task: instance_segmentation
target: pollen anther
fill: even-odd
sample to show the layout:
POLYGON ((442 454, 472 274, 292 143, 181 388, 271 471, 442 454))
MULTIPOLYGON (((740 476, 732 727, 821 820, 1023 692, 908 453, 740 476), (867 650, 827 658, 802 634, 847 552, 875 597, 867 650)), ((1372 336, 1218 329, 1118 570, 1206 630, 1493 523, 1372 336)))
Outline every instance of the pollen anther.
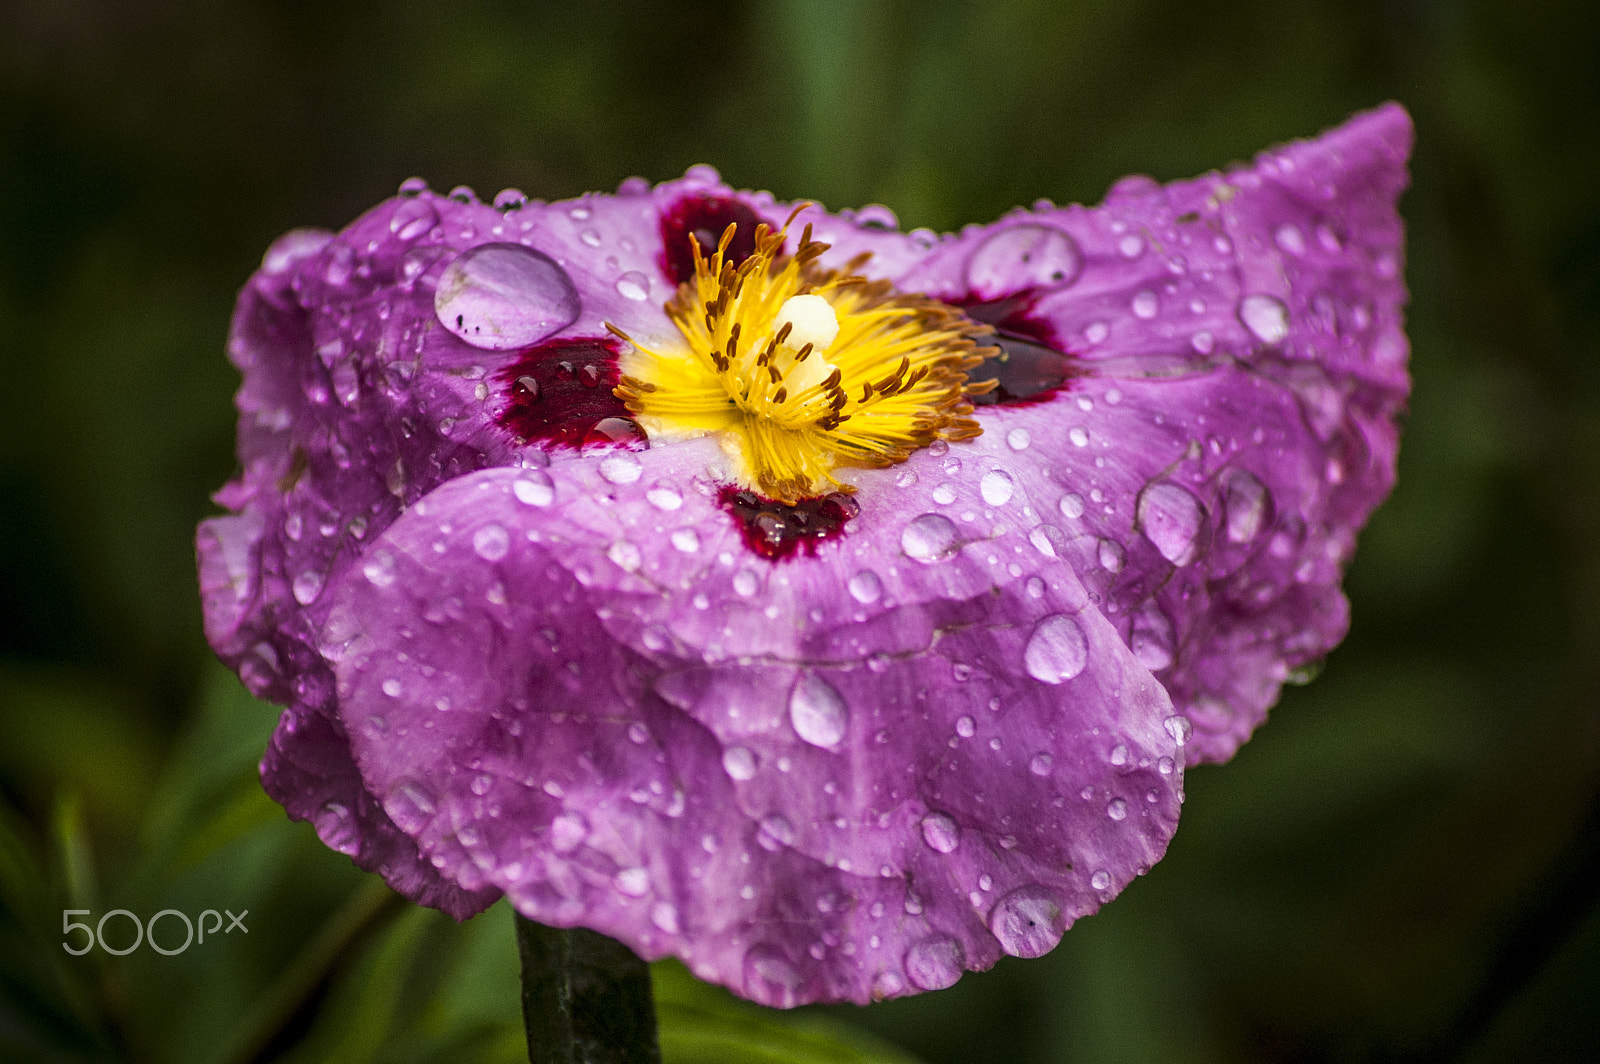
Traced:
POLYGON ((896 464, 936 439, 965 440, 981 433, 966 396, 979 392, 966 375, 993 351, 977 345, 990 329, 921 294, 896 292, 888 282, 858 276, 867 259, 855 258, 841 271, 822 270, 816 262, 829 246, 812 240, 807 225, 793 254, 784 253, 790 224, 801 207, 776 231, 758 224, 752 254, 736 265, 728 258, 737 225, 728 226, 709 258, 691 238, 694 274, 664 307, 684 337, 682 346, 645 347, 612 325, 606 327, 633 347, 623 357, 624 376, 615 393, 654 434, 728 433, 738 442, 729 448, 740 484, 786 504, 850 487, 833 476, 840 467, 876 468, 896 464))

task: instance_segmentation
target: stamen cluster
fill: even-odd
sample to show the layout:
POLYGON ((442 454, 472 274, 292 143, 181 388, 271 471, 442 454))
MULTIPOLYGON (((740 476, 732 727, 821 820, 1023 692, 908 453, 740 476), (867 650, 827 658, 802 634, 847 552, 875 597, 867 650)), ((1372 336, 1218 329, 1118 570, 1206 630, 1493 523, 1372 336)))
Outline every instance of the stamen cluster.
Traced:
POLYGON ((793 254, 783 252, 793 214, 779 231, 757 225, 753 253, 737 264, 729 253, 738 227, 730 223, 709 259, 691 239, 695 277, 681 285, 665 309, 687 342, 684 349, 651 351, 612 325, 612 332, 632 345, 616 394, 652 433, 674 435, 721 434, 743 484, 785 504, 848 487, 832 476, 838 466, 881 467, 895 464, 937 439, 962 440, 981 434, 970 398, 994 388, 994 381, 971 382, 967 374, 993 352, 976 344, 991 330, 927 296, 896 292, 887 280, 870 280, 855 273, 867 259, 854 259, 841 271, 823 270, 816 262, 830 246, 813 240, 807 224, 793 254), (837 330, 816 319, 831 310, 837 330), (806 297, 819 297, 827 306, 802 305, 806 297))

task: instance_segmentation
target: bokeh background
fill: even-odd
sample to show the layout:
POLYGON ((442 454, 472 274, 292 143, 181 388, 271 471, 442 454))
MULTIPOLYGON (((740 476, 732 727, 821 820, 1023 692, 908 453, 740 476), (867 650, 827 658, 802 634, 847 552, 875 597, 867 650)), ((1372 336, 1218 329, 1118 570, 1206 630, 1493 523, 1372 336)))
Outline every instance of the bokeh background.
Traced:
POLYGON ((1408 220, 1415 390, 1394 497, 1370 523, 1348 579, 1355 629, 1312 685, 1293 689, 1231 765, 1193 770, 1184 821, 1168 858, 1042 960, 1005 962, 946 991, 878 1006, 777 1014, 738 1005, 665 964, 656 971, 668 1061, 1183 1062, 1600 1060, 1600 401, 1600 7, 1587 0, 953 2, 949 0, 606 1, 23 0, 0 5, 0 1061, 515 1061, 522 1057, 511 923, 503 905, 464 926, 402 903, 262 797, 253 769, 274 717, 212 659, 200 635, 191 532, 232 470, 234 372, 222 354, 233 296, 272 238, 294 225, 339 227, 412 176, 555 199, 711 161, 732 184, 843 206, 887 203, 907 227, 955 228, 1041 197, 1093 203, 1123 173, 1186 178, 1390 98, 1406 103, 1419 128, 1408 220), (248 927, 173 956, 64 953, 61 910, 249 909, 248 927))

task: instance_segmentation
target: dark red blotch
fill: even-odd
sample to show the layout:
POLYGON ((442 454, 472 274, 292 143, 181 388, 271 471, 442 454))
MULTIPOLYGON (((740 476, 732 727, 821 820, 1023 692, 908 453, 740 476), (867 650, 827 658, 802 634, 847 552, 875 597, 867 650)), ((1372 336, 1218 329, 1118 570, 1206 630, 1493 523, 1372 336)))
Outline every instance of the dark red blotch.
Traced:
POLYGON ((1065 387, 1072 378, 1082 373, 1070 355, 1062 351, 1048 324, 1031 316, 1033 297, 1030 292, 995 300, 983 301, 954 301, 971 319, 994 327, 994 336, 979 340, 981 345, 998 347, 1000 352, 969 373, 969 378, 974 381, 997 379, 999 384, 995 391, 972 397, 974 405, 1030 405, 1048 400, 1065 387))
POLYGON ((718 503, 736 520, 748 549, 769 560, 783 560, 802 548, 808 554, 814 554, 817 544, 840 534, 845 523, 859 514, 860 506, 851 495, 840 492, 804 499, 794 504, 786 504, 734 486, 724 486, 719 490, 718 503))
POLYGON ((691 194, 678 199, 660 217, 660 228, 663 245, 660 261, 662 272, 676 284, 685 283, 694 277, 694 261, 689 240, 697 241, 703 256, 709 258, 715 251, 723 233, 729 224, 737 224, 737 230, 729 248, 728 258, 736 267, 755 251, 755 230, 763 221, 749 206, 732 197, 710 194, 691 194))
POLYGON ((621 400, 612 393, 619 381, 617 361, 620 343, 611 337, 567 338, 543 343, 520 353, 516 361, 497 373, 505 401, 497 423, 524 441, 579 448, 588 445, 644 445, 646 437, 621 400))

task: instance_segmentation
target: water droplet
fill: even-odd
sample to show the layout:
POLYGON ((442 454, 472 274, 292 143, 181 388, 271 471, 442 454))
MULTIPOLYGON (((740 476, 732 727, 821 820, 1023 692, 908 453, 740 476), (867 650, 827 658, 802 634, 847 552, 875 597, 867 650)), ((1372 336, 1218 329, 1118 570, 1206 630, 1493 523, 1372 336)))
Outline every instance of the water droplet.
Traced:
POLYGON ((969 287, 988 299, 1025 289, 1066 285, 1076 279, 1081 269, 1082 260, 1075 241, 1066 233, 1051 226, 1025 224, 1010 226, 992 234, 979 246, 968 261, 966 272, 969 287))
POLYGON ((1006 440, 1009 447, 1015 451, 1022 451, 1029 447, 1032 438, 1027 430, 1019 427, 1011 430, 1007 433, 1006 440))
POLYGON ((610 545, 607 550, 607 557, 620 568, 628 572, 636 572, 642 565, 642 553, 637 545, 625 540, 619 540, 610 545))
POLYGON ((1122 237, 1118 244, 1119 253, 1125 258, 1132 259, 1139 257, 1143 252, 1145 248, 1144 240, 1136 234, 1129 234, 1122 237))
POLYGON ((1089 324, 1084 331, 1085 339, 1091 344, 1100 344, 1109 336, 1109 325, 1103 321, 1096 321, 1089 324))
POLYGON ((624 452, 609 455, 601 461, 599 471, 602 478, 612 484, 621 486, 635 483, 642 474, 642 467, 639 461, 631 454, 624 452))
POLYGON ((385 551, 379 551, 364 563, 362 571, 367 580, 377 588, 386 588, 393 584, 396 577, 394 556, 385 551))
POLYGON ((564 854, 572 852, 588 838, 589 826, 584 817, 575 813, 562 813, 553 819, 550 826, 549 838, 552 848, 558 853, 564 854))
POLYGON ((905 981, 897 972, 886 971, 878 974, 875 978, 873 984, 873 996, 875 1000, 883 1000, 897 996, 905 990, 905 981))
POLYGON ((759 588, 759 578, 753 571, 746 569, 736 574, 731 583, 736 593, 744 597, 753 596, 759 588))
POLYGON ((509 551, 510 541, 509 534, 501 525, 489 524, 478 529, 473 535, 473 550, 481 558, 490 562, 497 562, 504 558, 509 551))
POLYGON ((1015 489, 1015 481, 1009 472, 995 468, 984 474, 980 482, 980 492, 985 502, 992 506, 1001 506, 1010 501, 1015 489))
POLYGON ((1042 524, 1029 531, 1029 542, 1045 557, 1066 557, 1070 544, 1070 538, 1058 527, 1048 524, 1042 524))
POLYGON ((1306 245, 1304 237, 1300 229, 1292 223, 1285 223, 1277 228, 1274 234, 1274 241, 1281 250, 1297 257, 1304 255, 1306 251, 1306 245))
POLYGON ((1087 430, 1080 426, 1075 426, 1068 432, 1069 440, 1075 446, 1080 447, 1086 447, 1090 440, 1087 430))
POLYGON ((793 846, 797 838, 797 833, 792 823, 785 817, 779 814, 770 814, 760 821, 757 842, 770 852, 775 852, 782 847, 793 846))
POLYGON ((1183 746, 1187 744, 1192 736, 1192 724, 1186 717, 1178 715, 1167 718, 1164 722, 1164 726, 1169 735, 1178 746, 1183 746))
POLYGON ((848 582, 848 589, 853 598, 860 603, 867 604, 874 602, 882 595, 882 581, 874 571, 864 570, 853 575, 848 582))
POLYGON ((1060 943, 1067 926, 1065 914, 1053 895, 1041 886, 1024 886, 1011 891, 998 900, 989 917, 990 930, 1008 955, 1026 958, 1040 957, 1060 943))
POLYGON ((1215 343, 1213 333, 1202 329, 1191 336, 1191 346, 1198 353, 1203 355, 1208 354, 1214 349, 1215 343))
POLYGON ((435 312, 445 328, 472 346, 490 350, 504 350, 532 345, 570 325, 578 316, 580 305, 578 294, 566 271, 544 254, 519 244, 493 243, 472 248, 455 259, 443 272, 435 297, 435 312))
POLYGON ((946 854, 953 852, 958 846, 960 841, 960 828, 952 818, 942 813, 930 813, 921 819, 921 829, 925 843, 936 852, 946 854))
POLYGON ((397 283, 408 289, 448 252, 444 247, 430 245, 409 248, 396 264, 394 276, 397 283))
POLYGON ((1134 315, 1138 318, 1145 320, 1154 319, 1159 309, 1159 299, 1154 291, 1147 289, 1142 289, 1133 296, 1131 303, 1131 308, 1134 315))
POLYGON ((941 505, 949 505, 955 501, 956 493, 953 485, 947 483, 937 486, 931 494, 933 501, 941 505))
POLYGON ((769 944, 758 944, 747 951, 743 962, 744 996, 759 1003, 777 1007, 793 1007, 802 981, 799 973, 778 946, 769 944))
POLYGON ((904 958, 904 965, 907 976, 912 983, 923 990, 936 990, 952 986, 964 972, 965 960, 962 948, 954 938, 946 935, 933 935, 918 942, 909 949, 904 958))
POLYGON ((957 529, 952 521, 940 514, 926 513, 910 521, 902 532, 901 541, 902 550, 909 558, 925 563, 934 563, 948 558, 959 549, 957 529))
POLYGON ((1120 543, 1110 539, 1101 539, 1098 545, 1097 554, 1100 566, 1108 572, 1115 573, 1120 572, 1126 562, 1126 552, 1120 543))
POLYGON ((360 832, 348 808, 343 804, 330 801, 321 807, 313 818, 314 827, 320 839, 333 850, 347 856, 355 856, 360 851, 360 832))
POLYGON ((974 718, 968 715, 963 715, 956 720, 955 729, 958 735, 964 738, 970 738, 975 734, 976 728, 974 718))
POLYGON ((430 230, 438 221, 438 215, 433 206, 426 200, 414 199, 400 205, 391 217, 389 227, 391 232, 401 240, 409 242, 418 238, 430 230))
POLYGON ((650 887, 648 871, 641 867, 631 867, 619 871, 614 878, 614 884, 618 892, 627 897, 634 898, 642 897, 649 892, 650 887))
POLYGON ((1173 626, 1170 620, 1153 600, 1135 615, 1130 638, 1130 648, 1141 664, 1154 672, 1170 667, 1175 657, 1173 643, 1173 626))
POLYGON ((737 745, 726 749, 723 754, 722 761, 724 769, 731 778, 737 781, 748 781, 756 775, 756 760, 754 754, 748 749, 737 745))
POLYGON ((1200 503, 1189 491, 1170 481, 1152 481, 1140 492, 1136 505, 1136 525, 1143 534, 1169 562, 1181 567, 1193 562, 1203 547, 1200 537, 1205 515, 1200 503))
POLYGON ((811 671, 803 671, 795 683, 789 698, 789 712, 791 723, 797 735, 804 741, 814 746, 829 749, 836 747, 845 738, 848 722, 848 711, 843 698, 837 690, 822 677, 811 671))
POLYGON ((1268 344, 1278 344, 1286 338, 1289 332, 1288 310, 1282 301, 1272 296, 1258 294, 1245 297, 1239 304, 1238 315, 1242 323, 1261 341, 1268 344))
POLYGON ((700 545, 698 533, 692 528, 681 528, 673 531, 669 538, 674 548, 683 553, 690 554, 697 552, 700 545))
POLYGON ((1049 776, 1053 768, 1053 756, 1043 752, 1036 755, 1031 759, 1029 767, 1032 774, 1041 777, 1049 776))
POLYGON ((313 570, 308 570, 298 575, 294 580, 292 586, 292 593, 295 600, 300 604, 304 606, 312 604, 320 595, 324 584, 324 578, 321 572, 313 570))
POLYGON ((1082 517, 1085 511, 1085 504, 1083 498, 1075 493, 1068 493, 1062 497, 1058 505, 1060 512, 1070 519, 1077 519, 1082 517))
POLYGON ((1024 650, 1024 666, 1029 675, 1043 683, 1060 684, 1080 674, 1086 668, 1088 651, 1087 642, 1077 621, 1069 615, 1055 614, 1043 619, 1036 624, 1024 650))
POLYGON ((428 184, 426 180, 420 177, 414 176, 406 179, 399 185, 398 192, 399 196, 411 197, 416 196, 423 192, 428 190, 428 184))
POLYGON ((551 478, 541 470, 529 470, 524 472, 513 482, 512 488, 515 499, 526 505, 536 507, 547 507, 553 502, 555 491, 551 478))
POLYGON ((1105 870, 1096 870, 1091 877, 1091 885, 1093 889, 1103 891, 1109 888, 1111 884, 1111 878, 1109 873, 1105 870))
POLYGON ((587 246, 593 248, 597 248, 601 246, 602 240, 600 233, 595 229, 591 227, 583 229, 580 235, 580 240, 587 246))
POLYGON ((675 906, 667 902, 657 902, 651 909, 651 922, 658 929, 667 934, 679 934, 680 926, 678 912, 675 906))
POLYGON ((1232 543, 1246 543, 1253 539, 1268 521, 1271 502, 1268 489, 1257 477, 1245 470, 1235 469, 1228 476, 1223 487, 1223 499, 1227 537, 1232 543))
POLYGON ((403 686, 400 680, 392 677, 384 680, 381 685, 381 690, 387 697, 396 698, 400 697, 403 693, 403 686))
POLYGON ((383 808, 395 825, 405 832, 414 836, 420 833, 428 824, 435 812, 435 805, 430 795, 416 783, 402 783, 390 792, 383 802, 383 808))
POLYGON ((638 271, 629 271, 622 274, 615 283, 616 291, 625 298, 635 301, 643 301, 649 298, 649 280, 646 275, 638 271))

